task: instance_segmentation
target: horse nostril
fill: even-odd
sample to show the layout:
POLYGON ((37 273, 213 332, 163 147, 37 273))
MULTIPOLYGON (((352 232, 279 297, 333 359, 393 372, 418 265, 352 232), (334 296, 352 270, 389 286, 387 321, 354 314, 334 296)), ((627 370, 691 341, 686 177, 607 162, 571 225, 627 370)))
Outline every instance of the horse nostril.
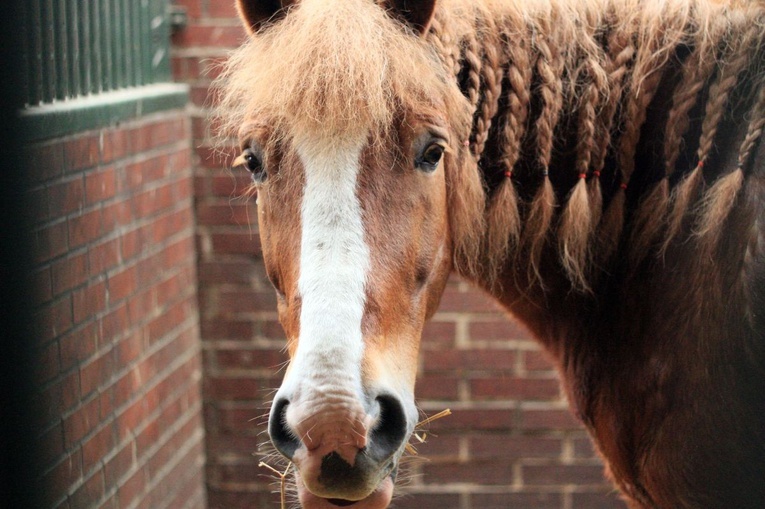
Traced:
POLYGON ((399 449, 403 442, 407 437, 407 426, 406 417, 401 403, 395 397, 388 395, 385 395, 376 397, 376 400, 380 406, 380 414, 379 421, 377 425, 370 434, 370 440, 369 453, 378 460, 382 460, 391 456, 399 449))
POLYGON ((272 442, 278 451, 288 459, 292 460, 295 452, 300 445, 299 441, 289 429, 286 422, 286 412, 289 402, 287 399, 280 399, 274 402, 269 419, 269 434, 272 442))

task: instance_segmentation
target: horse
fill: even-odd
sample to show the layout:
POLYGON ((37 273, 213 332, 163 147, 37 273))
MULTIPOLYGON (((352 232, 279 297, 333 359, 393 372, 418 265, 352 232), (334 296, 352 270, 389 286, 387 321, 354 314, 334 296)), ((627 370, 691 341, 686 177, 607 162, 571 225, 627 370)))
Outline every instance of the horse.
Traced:
POLYGON ((300 503, 306 508, 383 508, 389 506, 400 459, 418 418, 413 394, 422 324, 435 312, 449 274, 454 272, 483 290, 526 325, 554 361, 572 412, 584 423, 605 463, 605 472, 631 508, 765 508, 765 144, 765 3, 683 0, 237 0, 238 12, 250 36, 229 60, 219 82, 219 123, 224 136, 237 138, 241 152, 233 163, 251 172, 266 272, 275 290, 290 361, 269 413, 269 434, 275 448, 294 465, 300 503))

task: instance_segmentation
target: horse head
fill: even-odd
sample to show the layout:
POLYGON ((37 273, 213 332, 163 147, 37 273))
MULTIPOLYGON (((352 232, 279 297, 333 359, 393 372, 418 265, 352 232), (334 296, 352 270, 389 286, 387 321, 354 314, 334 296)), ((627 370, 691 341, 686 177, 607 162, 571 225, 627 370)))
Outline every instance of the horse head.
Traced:
POLYGON ((266 271, 277 293, 279 317, 287 337, 290 362, 271 409, 268 432, 275 447, 296 466, 301 505, 311 508, 351 505, 361 508, 383 508, 389 504, 398 464, 418 417, 413 395, 420 337, 425 320, 434 313, 454 262, 455 245, 472 231, 470 225, 454 226, 466 205, 452 205, 450 190, 470 159, 466 143, 471 121, 467 104, 447 66, 423 39, 434 12, 434 1, 315 1, 238 0, 238 10, 251 39, 232 59, 226 75, 222 101, 230 130, 237 130, 241 152, 237 162, 251 172, 257 188, 258 220, 266 271))

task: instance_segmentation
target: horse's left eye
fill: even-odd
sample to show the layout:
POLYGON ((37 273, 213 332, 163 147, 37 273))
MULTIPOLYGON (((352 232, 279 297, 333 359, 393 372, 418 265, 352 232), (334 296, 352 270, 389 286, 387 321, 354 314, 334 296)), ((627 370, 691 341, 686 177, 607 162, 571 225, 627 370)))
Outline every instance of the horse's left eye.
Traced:
POLYGON ((416 166, 420 169, 426 172, 431 172, 435 171, 443 156, 445 150, 444 146, 438 143, 433 143, 428 145, 416 161, 416 166))

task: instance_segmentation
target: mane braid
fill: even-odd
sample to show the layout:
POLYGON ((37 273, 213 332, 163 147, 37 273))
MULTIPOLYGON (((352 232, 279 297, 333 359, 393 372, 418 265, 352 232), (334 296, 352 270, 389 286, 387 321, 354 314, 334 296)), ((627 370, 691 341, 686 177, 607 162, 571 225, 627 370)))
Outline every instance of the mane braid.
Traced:
POLYGON ((537 20, 538 29, 535 33, 535 46, 537 51, 536 68, 540 80, 539 93, 541 97, 542 109, 535 123, 539 167, 542 175, 541 183, 532 201, 524 232, 524 240, 527 247, 530 261, 528 277, 532 281, 542 281, 539 264, 552 221, 556 205, 555 193, 549 175, 549 168, 552 155, 555 130, 563 104, 563 87, 561 78, 565 65, 565 61, 561 46, 562 19, 552 19, 552 13, 548 12, 537 20))
POLYGON ((752 113, 752 119, 749 125, 747 133, 744 140, 741 145, 738 157, 738 169, 745 170, 756 144, 761 137, 765 128, 765 76, 760 78, 759 91, 752 113))
MULTIPOLYGON (((612 27, 608 37, 608 60, 606 66, 611 94, 605 104, 601 115, 603 127, 593 168, 593 182, 590 192, 593 204, 599 204, 597 211, 598 216, 597 220, 593 219, 594 223, 599 225, 597 243, 596 263, 601 266, 610 259, 618 244, 618 239, 612 233, 617 229, 609 221, 621 220, 612 214, 604 219, 602 215, 602 204, 601 173, 604 168, 608 150, 612 143, 612 134, 619 126, 617 116, 623 91, 627 84, 630 68, 637 52, 633 35, 635 21, 633 17, 626 22, 619 23, 615 19, 617 15, 613 11, 610 15, 612 27)), ((616 201, 622 201, 613 205, 614 210, 622 210, 624 196, 617 193, 612 199, 612 203, 616 201)))
POLYGON ((491 273, 495 275, 507 257, 511 248, 517 247, 521 230, 521 222, 518 207, 518 198, 512 178, 516 163, 520 157, 521 144, 526 131, 526 125, 531 97, 531 87, 532 73, 529 61, 530 41, 523 33, 515 34, 511 37, 507 32, 507 25, 515 21, 515 26, 523 26, 526 22, 520 17, 514 20, 503 20, 503 47, 507 53, 508 59, 506 75, 508 85, 506 113, 501 134, 502 145, 500 163, 503 170, 503 177, 488 206, 487 217, 487 241, 488 259, 492 261, 491 273))
POLYGON ((599 196, 594 196, 588 188, 586 180, 596 148, 596 138, 598 127, 598 111, 609 94, 608 85, 608 76, 603 66, 605 58, 603 51, 594 39, 599 20, 586 19, 580 35, 582 60, 575 74, 577 83, 581 81, 583 91, 579 107, 576 136, 577 140, 576 149, 577 157, 574 167, 577 180, 569 195, 561 216, 558 234, 558 242, 562 266, 575 287, 585 291, 590 289, 587 279, 587 264, 590 257, 590 243, 595 230, 597 217, 593 210, 593 200, 599 208, 599 196))
MULTIPOLYGON (((735 203, 736 199, 744 181, 744 174, 741 162, 743 150, 750 151, 754 143, 751 138, 756 131, 760 120, 759 104, 756 104, 753 113, 753 120, 748 129, 738 156, 738 165, 732 172, 718 178, 712 186, 705 194, 699 206, 698 219, 693 232, 703 246, 708 250, 717 246, 723 225, 735 203)), ((747 15, 747 22, 751 23, 736 42, 737 56, 730 61, 731 75, 728 80, 735 82, 747 67, 752 55, 757 53, 760 40, 763 34, 763 26, 756 21, 752 21, 747 15)), ((714 117, 722 115, 715 112, 714 117)))
MULTIPOLYGON (((626 192, 635 168, 635 156, 648 108, 656 93, 666 68, 666 64, 686 30, 688 13, 686 9, 675 9, 675 5, 662 2, 645 2, 638 25, 637 34, 639 46, 628 89, 623 122, 624 132, 619 141, 618 159, 619 186, 606 212, 607 217, 601 234, 611 240, 607 243, 613 251, 621 238, 624 225, 626 209, 626 192)), ((642 239, 633 237, 630 252, 631 256, 642 253, 642 248, 635 248, 635 243, 642 243, 642 239)))

